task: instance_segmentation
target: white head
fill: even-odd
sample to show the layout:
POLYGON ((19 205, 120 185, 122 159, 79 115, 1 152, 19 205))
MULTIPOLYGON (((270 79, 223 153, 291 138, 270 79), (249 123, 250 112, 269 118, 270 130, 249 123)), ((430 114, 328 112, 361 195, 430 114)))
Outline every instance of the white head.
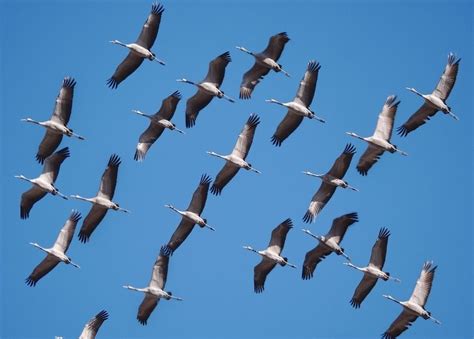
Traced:
POLYGON ((256 250, 249 246, 243 246, 243 248, 249 250, 249 251, 258 252, 256 250))
POLYGON ((306 175, 309 175, 310 176, 322 178, 325 175, 323 174, 317 174, 307 171, 303 171, 302 173, 306 175))

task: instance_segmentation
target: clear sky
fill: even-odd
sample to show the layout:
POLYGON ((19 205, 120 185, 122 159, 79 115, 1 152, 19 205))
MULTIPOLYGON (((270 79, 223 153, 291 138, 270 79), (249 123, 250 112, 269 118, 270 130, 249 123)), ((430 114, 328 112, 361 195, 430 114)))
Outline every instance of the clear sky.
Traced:
POLYGON ((381 296, 388 293, 401 300, 409 299, 425 259, 439 264, 427 309, 443 322, 442 326, 420 319, 402 336, 406 338, 471 338, 473 334, 472 256, 473 53, 473 6, 471 1, 259 1, 167 1, 154 51, 168 65, 146 62, 114 91, 105 83, 128 52, 124 48, 110 44, 108 40, 135 41, 151 7, 151 1, 1 1, 1 185, 1 338, 77 338, 87 320, 104 308, 111 314, 99 332, 99 338, 378 338, 402 310, 381 296), (72 75, 77 81, 70 127, 87 138, 83 141, 64 138, 62 145, 70 147, 71 157, 64 162, 56 185, 63 193, 94 196, 109 156, 115 152, 123 158, 114 200, 133 213, 109 212, 86 246, 74 237, 68 253, 81 269, 61 264, 31 289, 23 281, 45 255, 27 242, 50 246, 73 208, 86 215, 91 204, 48 196, 35 205, 28 220, 19 220, 19 196, 31 186, 14 178, 15 173, 35 178, 43 169, 33 158, 45 131, 38 126, 20 122, 21 117, 49 120, 63 77, 72 75), (182 77, 197 81, 205 77, 210 60, 228 50, 232 57, 221 89, 236 99, 243 73, 254 63, 253 58, 233 48, 239 44, 257 52, 264 49, 271 35, 284 31, 291 37, 279 61, 293 77, 289 78, 272 72, 256 87, 251 100, 232 103, 215 99, 200 113, 196 126, 182 135, 167 130, 150 150, 143 164, 132 161, 136 142, 149 121, 131 113, 132 108, 152 113, 159 109, 162 99, 178 89, 184 94, 173 120, 183 130, 185 100, 195 93, 195 87, 174 81, 182 77), (125 284, 146 287, 160 246, 166 243, 180 221, 178 215, 162 206, 167 203, 186 208, 203 172, 215 177, 224 162, 205 154, 206 150, 229 154, 243 125, 252 111, 261 118, 248 159, 262 174, 240 171, 219 197, 210 195, 203 214, 217 232, 197 228, 171 259, 166 288, 185 301, 161 301, 145 327, 136 322, 136 313, 144 295, 121 288, 125 284), (451 51, 462 57, 457 82, 448 102, 461 121, 440 114, 404 139, 394 134, 392 142, 410 155, 385 154, 364 178, 354 168, 366 145, 344 134, 347 130, 371 136, 379 112, 387 96, 395 93, 401 101, 394 126, 399 126, 423 103, 420 98, 404 89, 407 85, 429 94, 436 85, 451 51), (313 280, 301 280, 301 267, 306 252, 315 246, 315 241, 300 231, 308 226, 314 234, 325 234, 334 218, 356 210, 361 221, 350 228, 342 244, 357 266, 366 266, 380 227, 389 227, 391 234, 385 270, 402 279, 402 284, 380 281, 358 311, 348 303, 363 274, 342 265, 344 258, 331 255, 317 267, 313 280), (322 64, 312 108, 328 123, 307 120, 277 149, 269 139, 286 112, 283 107, 266 103, 264 99, 292 100, 307 64, 313 58, 322 64), (304 175, 300 171, 327 172, 348 141, 354 143, 358 151, 345 178, 361 192, 338 189, 313 225, 303 225, 301 218, 321 181, 304 175), (261 259, 241 247, 248 244, 260 250, 267 246, 272 228, 288 217, 295 222, 282 253, 299 268, 277 267, 268 277, 263 294, 253 293, 253 268, 261 259))

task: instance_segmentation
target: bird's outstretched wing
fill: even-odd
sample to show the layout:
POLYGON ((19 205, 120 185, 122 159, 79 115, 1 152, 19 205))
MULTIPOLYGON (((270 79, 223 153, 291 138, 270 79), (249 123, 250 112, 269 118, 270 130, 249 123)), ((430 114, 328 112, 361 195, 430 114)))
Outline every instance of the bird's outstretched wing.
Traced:
POLYGON ((26 278, 25 283, 29 286, 34 287, 41 278, 43 277, 55 268, 60 262, 60 260, 56 257, 50 254, 48 254, 41 262, 40 264, 36 266, 32 273, 26 278))
POLYGON ((203 82, 209 82, 213 84, 218 88, 221 86, 225 75, 225 71, 226 67, 231 61, 231 57, 229 52, 227 51, 214 59, 209 63, 209 67, 208 72, 203 82))
POLYGON ((421 272, 409 301, 417 304, 424 308, 431 290, 432 285, 435 273, 437 266, 433 266, 433 261, 428 261, 424 263, 424 264, 421 272))
POLYGON ((146 21, 143 26, 142 30, 136 42, 139 45, 146 48, 146 49, 150 50, 154 43, 157 36, 161 20, 162 14, 164 11, 164 7, 158 3, 153 3, 151 11, 146 21))
POLYGON ((264 290, 264 286, 266 279, 267 275, 271 272, 276 265, 277 264, 273 261, 269 259, 264 257, 265 258, 262 258, 261 262, 254 267, 254 289, 255 293, 262 293, 264 290))
POLYGON ((349 226, 359 221, 358 220, 358 215, 356 212, 352 212, 339 217, 334 219, 330 230, 325 237, 328 239, 330 238, 334 240, 338 245, 342 241, 349 226))
POLYGON ((387 249, 388 245, 388 240, 390 235, 390 231, 386 228, 381 228, 377 239, 375 243, 372 248, 370 260, 369 264, 374 266, 381 270, 383 268, 386 256, 387 249))
POLYGON ((83 243, 89 242, 91 235, 106 215, 108 211, 106 207, 96 204, 94 204, 86 217, 83 222, 82 226, 78 235, 79 240, 83 243))
POLYGON ((169 253, 165 245, 161 247, 159 255, 154 264, 152 272, 152 276, 149 285, 151 287, 156 287, 163 290, 165 286, 167 278, 169 261, 169 253))
POLYGON ((73 210, 71 214, 61 230, 53 247, 55 249, 65 254, 68 249, 74 234, 76 226, 78 222, 81 218, 81 214, 77 211, 73 210))
POLYGON ((80 339, 95 339, 96 336, 98 331, 103 323, 108 319, 109 315, 107 311, 106 310, 102 310, 91 319, 88 322, 85 326, 79 338, 80 339))
POLYGON ((46 181, 52 185, 56 180, 60 170, 60 167, 63 161, 70 156, 69 148, 66 147, 54 153, 45 159, 42 173, 40 176, 41 179, 46 181))
POLYGON ((289 218, 280 223, 271 233, 271 238, 267 250, 279 255, 283 249, 286 239, 287 234, 293 226, 293 221, 289 218))
POLYGON ((448 61, 445 67, 445 69, 433 93, 435 95, 444 101, 447 99, 455 83, 459 67, 460 58, 456 59, 455 54, 449 53, 448 57, 448 61))
POLYGON ((270 37, 268 44, 266 48, 262 53, 263 54, 268 57, 274 60, 274 61, 278 61, 282 53, 286 43, 290 40, 286 32, 282 32, 270 37))
POLYGON ((364 273, 364 275, 362 279, 358 285, 351 300, 350 299, 350 304, 355 308, 360 308, 361 304, 376 284, 377 282, 377 278, 370 275, 366 273, 364 273))
POLYGON ((140 66, 144 59, 141 57, 131 52, 129 52, 127 56, 117 67, 113 75, 107 80, 107 84, 110 88, 115 89, 117 88, 119 84, 123 81, 130 75, 140 66))
POLYGON ((245 160, 251 147, 255 133, 257 127, 260 122, 260 119, 258 115, 253 113, 251 114, 238 137, 237 141, 232 152, 232 154, 240 158, 245 160))
POLYGON ((112 154, 108 162, 107 167, 103 173, 98 193, 98 196, 103 197, 111 201, 113 198, 116 186, 119 166, 121 164, 121 160, 119 156, 115 154, 112 154))
POLYGON ((311 104, 314 96, 320 68, 321 68, 320 63, 313 60, 308 63, 306 72, 305 72, 301 81, 300 82, 294 101, 299 103, 305 106, 305 107, 309 107, 311 104))
POLYGON ((175 112, 178 104, 182 97, 181 93, 177 90, 170 95, 164 99, 163 98, 162 104, 159 110, 155 115, 158 119, 158 117, 168 120, 171 120, 174 115, 175 112))
POLYGON ((270 69, 266 67, 255 62, 253 66, 244 74, 240 87, 240 91, 239 96, 240 99, 250 99, 253 91, 256 86, 263 78, 263 77, 269 73, 270 69))
POLYGON ((285 116, 278 126, 275 132, 271 138, 271 141, 273 145, 280 147, 285 139, 289 137, 298 127, 301 123, 305 117, 295 114, 289 110, 285 116))
POLYGON ((138 309, 137 318, 140 324, 145 325, 147 325, 147 321, 149 317, 157 305, 160 299, 156 296, 148 292, 146 292, 143 300, 138 309))
POLYGON ((384 150, 375 146, 371 144, 370 143, 367 147, 366 151, 364 152, 359 160, 357 167, 356 167, 358 172, 362 175, 365 176, 367 175, 370 168, 379 160, 381 156, 384 152, 384 150))
POLYGON ((68 124, 70 117, 72 108, 74 88, 76 84, 75 79, 70 77, 65 77, 63 80, 62 86, 56 100, 55 107, 51 119, 52 120, 61 124, 65 126, 68 124))
POLYGON ((432 117, 437 113, 437 109, 430 106, 426 103, 422 103, 424 104, 401 126, 397 128, 397 133, 401 136, 406 136, 412 131, 416 129, 427 122, 432 117))
POLYGON ((38 150, 36 156, 36 160, 41 164, 43 164, 46 158, 50 156, 57 148, 60 144, 63 138, 63 134, 55 133, 47 129, 43 138, 39 145, 38 150))
POLYGON ((356 153, 356 149, 353 145, 349 143, 350 144, 346 144, 345 148, 342 153, 335 161, 333 165, 329 171, 327 173, 336 178, 342 179, 345 175, 349 167, 354 154, 356 153))
POLYGON ((382 339, 394 339, 400 335, 403 332, 408 329, 417 318, 417 316, 408 312, 405 308, 403 310, 386 331, 382 335, 382 339))
POLYGON ((207 198, 209 186, 212 180, 207 174, 202 174, 199 184, 194 193, 190 203, 187 210, 200 215, 202 212, 205 206, 207 198))
POLYGON ((309 206, 302 220, 306 223, 311 223, 314 219, 320 212, 333 195, 337 187, 332 185, 322 182, 320 187, 317 192, 313 196, 309 206))
POLYGON ((223 189, 232 179, 238 172, 241 168, 229 161, 226 161, 226 162, 222 169, 218 173, 214 182, 210 189, 210 192, 216 196, 221 194, 223 189))
POLYGON ((302 272, 302 279, 305 280, 312 279, 316 266, 332 252, 326 245, 318 244, 315 248, 311 250, 306 253, 305 258, 303 265, 302 272))
POLYGON ((386 101, 379 115, 376 127, 374 133, 374 137, 385 140, 386 141, 390 141, 392 133, 394 121, 397 109, 400 102, 401 101, 397 101, 397 97, 394 95, 390 95, 392 96, 387 97, 386 101))
POLYGON ((47 193, 36 186, 34 186, 22 194, 21 198, 20 207, 20 215, 21 219, 27 219, 32 208, 35 203, 43 198, 47 193))
POLYGON ((162 126, 151 121, 148 127, 140 136, 138 144, 137 144, 135 153, 134 160, 139 161, 143 161, 148 151, 155 141, 160 137, 163 132, 165 128, 162 126))
POLYGON ((190 128, 194 126, 199 112, 209 104, 213 98, 213 96, 201 90, 198 90, 195 95, 188 99, 186 103, 186 108, 185 123, 187 128, 190 128))

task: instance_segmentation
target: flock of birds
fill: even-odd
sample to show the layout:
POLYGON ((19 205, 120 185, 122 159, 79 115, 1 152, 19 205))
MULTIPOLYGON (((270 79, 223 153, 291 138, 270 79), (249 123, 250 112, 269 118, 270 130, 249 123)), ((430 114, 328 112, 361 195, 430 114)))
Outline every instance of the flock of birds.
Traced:
MULTIPOLYGON (((21 219, 27 219, 34 205, 48 193, 67 199, 72 198, 90 202, 93 206, 83 221, 78 237, 81 242, 87 243, 109 209, 128 212, 113 200, 121 158, 115 154, 111 155, 101 179, 96 197, 87 198, 77 195, 65 196, 55 185, 61 165, 70 155, 68 147, 56 151, 64 135, 85 140, 67 126, 71 113, 75 80, 67 76, 63 81, 51 119, 41 122, 29 118, 21 120, 47 128, 35 158, 44 166, 39 178, 30 179, 22 175, 15 176, 31 183, 32 187, 21 195, 20 214, 21 219)), ((142 293, 146 295, 138 309, 137 319, 144 326, 161 298, 183 300, 164 290, 170 257, 188 237, 196 224, 203 228, 214 229, 202 215, 210 188, 211 193, 218 196, 240 169, 261 173, 246 161, 260 118, 252 113, 244 125, 231 154, 223 155, 212 152, 207 153, 225 160, 225 164, 214 180, 203 174, 186 210, 180 210, 170 204, 166 206, 181 216, 181 221, 167 244, 162 246, 153 267, 151 279, 147 287, 138 288, 127 285, 122 287, 142 293)), ((355 266, 340 245, 349 227, 359 220, 356 212, 335 218, 328 233, 322 237, 304 228, 305 233, 317 240, 317 246, 306 254, 302 269, 302 279, 311 279, 318 264, 333 252, 346 258, 346 265, 364 273, 362 278, 349 303, 355 308, 359 308, 379 279, 401 282, 383 270, 390 232, 387 228, 381 228, 373 247, 368 265, 364 267, 355 266)), ((272 99, 266 101, 286 107, 288 111, 270 140, 276 146, 280 146, 306 118, 326 122, 310 108, 314 95, 321 64, 310 60, 292 102, 282 102, 272 99)), ((130 52, 106 83, 114 89, 140 66, 144 58, 165 65, 151 50, 156 38, 164 9, 161 4, 154 4, 136 42, 128 44, 115 40, 110 42, 127 48, 130 52)), ((446 67, 434 91, 425 95, 412 88, 407 88, 424 99, 424 104, 396 131, 404 137, 422 125, 439 111, 456 118, 446 101, 455 83, 460 60, 450 53, 446 67)), ((357 170, 364 177, 385 152, 408 155, 390 142, 399 100, 392 94, 386 100, 379 115, 373 136, 362 137, 352 132, 346 134, 366 142, 369 146, 358 161, 357 170)), ((388 295, 383 296, 402 305, 403 310, 383 334, 382 338, 395 338, 403 332, 419 317, 440 323, 425 308, 436 270, 432 262, 425 262, 409 301, 400 301, 388 295)), ((226 66, 232 60, 228 51, 211 60, 207 75, 200 83, 184 79, 176 80, 197 86, 197 93, 186 101, 185 123, 187 128, 194 127, 198 115, 214 97, 236 102, 220 89, 224 78, 226 66)), ((357 150, 351 143, 347 145, 326 174, 317 174, 307 171, 302 173, 321 179, 322 183, 312 199, 302 219, 306 223, 312 223, 339 187, 359 191, 343 179, 357 150)), ((289 76, 278 61, 289 38, 285 32, 271 37, 265 50, 259 53, 252 52, 243 47, 236 48, 255 57, 255 64, 243 75, 239 99, 250 99, 257 84, 272 70, 289 76)), ((78 267, 66 254, 82 214, 73 210, 60 232, 53 246, 47 249, 35 243, 29 243, 47 253, 45 258, 26 279, 27 285, 34 286, 61 262, 78 267)), ((254 289, 256 293, 263 293, 266 277, 278 265, 297 268, 281 255, 287 234, 293 226, 292 219, 286 219, 272 231, 268 248, 259 251, 249 246, 243 247, 261 256, 261 261, 254 269, 254 289)), ((151 116, 136 109, 134 112, 151 120, 148 127, 140 136, 134 157, 135 161, 143 161, 149 149, 166 128, 184 134, 171 121, 182 95, 178 90, 163 100, 160 110, 151 116)), ((80 338, 94 338, 102 323, 109 318, 107 311, 102 310, 86 324, 80 338)))

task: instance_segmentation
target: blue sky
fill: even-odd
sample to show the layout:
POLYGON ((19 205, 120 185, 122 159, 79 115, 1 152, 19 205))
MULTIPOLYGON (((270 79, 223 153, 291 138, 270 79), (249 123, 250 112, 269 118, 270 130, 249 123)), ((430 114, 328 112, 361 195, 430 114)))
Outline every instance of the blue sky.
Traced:
POLYGON ((154 52, 168 64, 164 67, 147 61, 114 91, 104 84, 128 51, 107 42, 112 39, 134 42, 151 7, 151 1, 123 1, 115 2, 1 1, 1 177, 1 338, 77 338, 87 320, 103 308, 111 314, 98 335, 102 338, 354 338, 379 337, 402 309, 380 295, 387 293, 403 301, 409 298, 424 261, 431 259, 439 266, 427 307, 443 324, 419 320, 404 334, 405 338, 465 338, 473 336, 472 289, 472 143, 473 6, 470 1, 376 1, 217 2, 167 1, 154 52), (90 204, 48 196, 35 205, 28 220, 19 220, 19 197, 30 186, 13 178, 16 173, 35 178, 42 170, 33 158, 45 130, 19 121, 24 117, 47 121, 64 76, 73 76, 77 81, 70 127, 87 138, 86 142, 64 138, 62 146, 70 146, 71 157, 65 161, 56 184, 66 194, 94 195, 110 154, 117 153, 122 159, 114 201, 133 212, 128 215, 110 211, 86 246, 75 236, 68 253, 81 266, 80 270, 61 264, 32 289, 23 282, 44 255, 27 243, 31 241, 49 247, 73 208, 87 215, 90 204), (332 255, 317 267, 313 280, 301 281, 301 268, 305 253, 316 243, 299 229, 309 227, 300 221, 320 180, 302 175, 300 171, 326 172, 348 142, 353 142, 358 151, 345 178, 361 192, 338 189, 315 223, 309 226, 313 233, 325 235, 333 219, 348 212, 358 211, 360 221, 349 230, 342 244, 356 265, 365 266, 379 229, 384 226, 392 230, 385 269, 403 280, 401 284, 380 281, 358 311, 348 304, 362 274, 342 265, 343 259, 332 255), (242 75, 254 63, 251 57, 233 48, 239 44, 257 52, 264 49, 270 36, 284 30, 291 38, 279 61, 293 77, 270 73, 257 87, 251 100, 232 103, 215 99, 200 114, 195 127, 182 134, 166 131, 150 150, 144 163, 132 161, 136 142, 149 121, 131 113, 131 108, 155 113, 162 99, 178 89, 183 95, 173 120, 183 130, 185 100, 196 92, 194 87, 174 81, 182 77, 197 81, 205 77, 210 60, 229 49, 232 57, 221 89, 236 99, 242 75), (171 259, 166 289, 183 298, 183 302, 161 301, 144 328, 135 320, 143 295, 121 288, 125 284, 146 287, 160 246, 168 241, 180 218, 162 205, 169 203, 185 209, 203 172, 215 177, 224 162, 206 155, 206 150, 229 154, 246 119, 254 111, 261 119, 248 159, 263 175, 241 171, 218 198, 210 195, 203 214, 217 232, 197 228, 171 259), (394 126, 400 126, 423 102, 404 88, 410 85, 425 93, 433 91, 451 50, 462 58, 457 83, 448 101, 460 122, 440 114, 404 139, 395 135, 391 141, 410 155, 385 154, 364 178, 355 171, 356 163, 367 145, 344 134, 347 130, 371 136, 378 114, 387 96, 396 93, 401 101, 394 126), (278 149, 269 140, 286 111, 281 107, 265 103, 264 99, 292 100, 309 59, 317 59, 322 66, 312 108, 328 122, 324 124, 308 120, 278 149), (277 267, 268 278, 262 295, 253 293, 253 268, 261 258, 242 249, 242 244, 262 249, 267 246, 272 228, 289 216, 295 221, 283 252, 299 269, 277 267))

